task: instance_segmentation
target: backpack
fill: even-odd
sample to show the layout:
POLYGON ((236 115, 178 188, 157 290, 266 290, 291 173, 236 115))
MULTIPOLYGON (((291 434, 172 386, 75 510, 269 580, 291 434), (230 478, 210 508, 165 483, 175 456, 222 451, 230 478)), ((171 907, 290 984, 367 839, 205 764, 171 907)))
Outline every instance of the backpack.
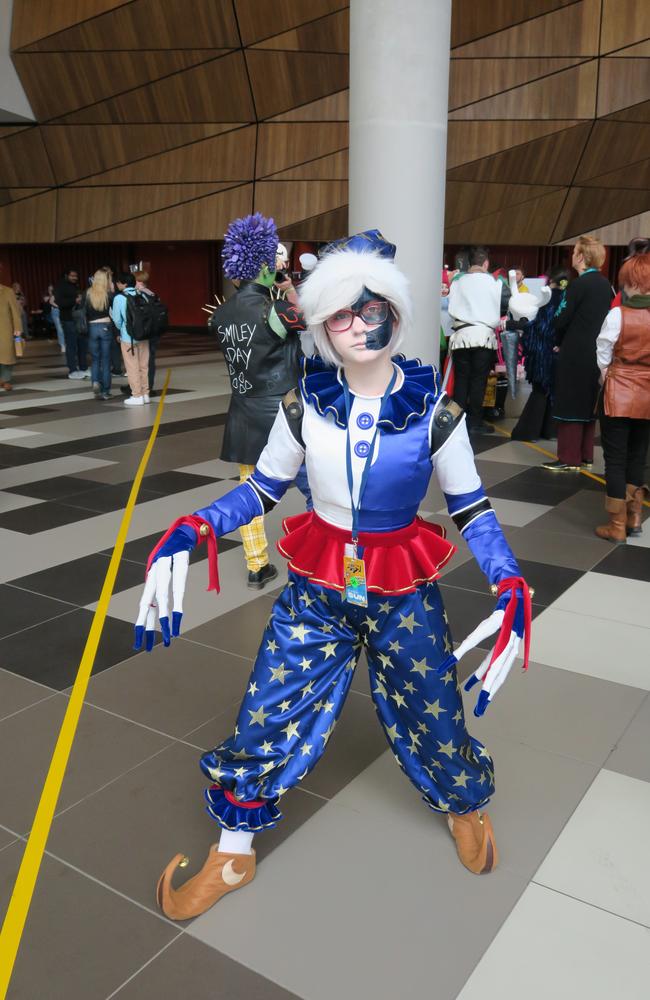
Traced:
POLYGON ((126 295, 126 332, 134 342, 138 342, 156 337, 164 333, 168 325, 168 308, 156 295, 137 292, 132 295, 126 295))

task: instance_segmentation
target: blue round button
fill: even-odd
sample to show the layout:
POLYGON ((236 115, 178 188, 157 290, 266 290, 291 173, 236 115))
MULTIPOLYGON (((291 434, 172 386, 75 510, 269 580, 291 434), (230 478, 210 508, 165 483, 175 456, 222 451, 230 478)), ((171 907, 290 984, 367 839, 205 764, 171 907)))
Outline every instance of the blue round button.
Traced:
POLYGON ((363 430, 367 430, 371 428, 374 423, 374 419, 372 414, 365 412, 358 414, 357 420, 357 424, 359 428, 363 430))
POLYGON ((360 441, 355 444, 354 451, 359 458, 363 458, 367 457, 370 451, 370 444, 366 441, 360 441))

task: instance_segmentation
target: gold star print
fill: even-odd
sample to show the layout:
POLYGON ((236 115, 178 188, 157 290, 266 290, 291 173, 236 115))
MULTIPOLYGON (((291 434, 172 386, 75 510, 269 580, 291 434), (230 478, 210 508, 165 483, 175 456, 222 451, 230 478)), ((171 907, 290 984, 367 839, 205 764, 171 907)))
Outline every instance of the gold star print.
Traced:
POLYGON ((235 725, 234 734, 235 737, 238 737, 240 733, 237 725, 235 725))
POLYGON ((264 741, 262 745, 259 748, 260 751, 266 755, 272 750, 272 743, 268 741, 264 741))
POLYGON ((315 712, 319 711, 323 708, 324 702, 320 700, 314 704, 313 709, 315 712))
POLYGON ((457 787, 467 788, 467 782, 470 777, 463 769, 460 774, 453 778, 454 786, 457 787))
POLYGON ((252 756, 244 749, 232 753, 232 760, 245 760, 250 758, 252 756))
POLYGON ((382 653, 378 653, 378 658, 381 662, 384 668, 392 668, 393 666, 392 662, 389 656, 382 653))
POLYGON ((378 680, 376 688, 373 691, 373 693, 378 694, 384 697, 384 699, 387 699, 387 692, 385 687, 383 683, 378 680))
POLYGON ((246 774, 246 770, 243 766, 238 768, 234 771, 235 776, 239 778, 243 778, 246 774))
POLYGON ((282 785, 280 785, 276 791, 275 795, 276 794, 278 798, 283 796, 288 790, 288 788, 287 788, 282 785))
POLYGON ((440 741, 436 741, 438 742, 439 749, 436 753, 447 755, 451 759, 456 751, 456 747, 454 746, 453 741, 450 740, 448 743, 444 744, 440 741))
POLYGON ((486 777, 484 772, 482 772, 480 777, 477 782, 481 785, 482 785, 486 782, 486 777))
POLYGON ((263 704, 257 711, 248 710, 250 716, 251 716, 249 724, 251 726, 257 724, 264 727, 266 718, 272 713, 269 712, 265 713, 263 704))
POLYGON ((338 647, 338 642, 328 642, 324 646, 319 648, 325 655, 325 660, 327 660, 330 656, 334 657, 336 650, 337 645, 338 647))
POLYGON ((409 736, 410 737, 412 742, 416 746, 420 746, 420 738, 418 734, 408 730, 409 736))
POLYGON ((425 765, 424 769, 428 774, 431 779, 435 781, 435 775, 432 769, 426 766, 425 765))
POLYGON ((406 705, 406 701, 402 695, 396 692, 390 695, 390 696, 396 703, 398 707, 402 707, 406 705))
POLYGON ((442 681, 445 685, 445 686, 453 681, 453 675, 450 669, 446 674, 441 677, 442 681))
POLYGON ((443 770, 443 767, 441 763, 434 759, 432 759, 431 764, 432 768, 434 768, 438 770, 443 770))
POLYGON ((218 783, 222 777, 224 777, 226 773, 219 767, 213 769, 211 768, 208 769, 211 777, 214 781, 218 783))
POLYGON ((257 693, 258 689, 257 683, 253 681, 249 686, 248 691, 249 695, 254 695, 257 693))
POLYGON ((423 606, 426 611, 432 611, 434 610, 433 606, 429 604, 427 595, 426 597, 425 595, 423 602, 423 606))
POLYGON ((445 812, 449 812, 450 808, 448 804, 447 804, 441 801, 443 800, 438 800, 437 806, 440 811, 445 812))
POLYGON ((324 732, 326 733, 321 734, 321 737, 324 741, 324 746, 326 746, 332 734, 334 727, 334 723, 333 721, 329 728, 324 732))
POLYGON ((411 660, 413 666, 410 672, 415 672, 420 674, 424 678, 426 678, 426 673, 432 671, 432 668, 426 664, 426 659, 424 658, 418 661, 411 657, 411 660))
POLYGON ((403 648, 398 642, 400 641, 396 640, 389 643, 389 649, 395 653, 399 653, 403 648))
POLYGON ((275 765, 273 761, 264 764, 261 768, 259 776, 260 778, 265 776, 273 770, 275 765))
POLYGON ((404 690, 408 692, 413 694, 416 693, 416 689, 412 682, 409 681, 404 683, 404 690))
POLYGON ((286 676, 293 672, 286 669, 283 663, 276 668, 270 667, 269 669, 271 674, 270 681, 271 682, 278 680, 284 686, 286 676))
POLYGON ((390 614, 391 610, 391 606, 389 602, 385 600, 378 608, 379 612, 390 614))
POLYGON ((301 747, 301 756, 310 756, 312 749, 312 745, 307 743, 303 743, 301 747))
POLYGON ((327 701, 323 706, 323 710, 327 713, 333 713, 334 703, 327 701))
POLYGON ((267 650, 275 654, 278 648, 278 645, 276 641, 272 639, 267 641, 267 650))
POLYGON ((303 623, 301 623, 297 626, 290 626, 291 635, 291 639, 299 639, 304 645, 305 637, 311 630, 307 629, 303 623))
POLYGON ((280 711, 280 714, 284 714, 289 708, 292 703, 288 700, 284 700, 277 705, 280 711))
POLYGON ((431 640, 432 644, 435 645, 437 637, 436 636, 433 632, 432 634, 428 636, 428 639, 431 640))
POLYGON ((411 755, 417 752, 417 745, 412 741, 410 745, 407 748, 410 754, 411 755))
POLYGON ((424 722, 420 722, 419 724, 418 722, 418 727, 419 731, 425 734, 427 734, 431 731, 429 729, 424 722))
POLYGON ((299 601, 302 601, 306 607, 310 607, 314 602, 315 604, 315 599, 310 597, 307 593, 304 593, 299 596, 299 601))
POLYGON ((462 710, 460 709, 459 708, 452 718, 454 722, 458 722, 462 721, 463 715, 462 710))
POLYGON ((440 704, 439 699, 436 699, 436 701, 432 703, 428 703, 425 699, 424 702, 425 706, 425 714, 430 714, 434 716, 437 721, 440 714, 448 711, 441 707, 440 704))
POLYGON ((333 625, 328 623, 329 624, 324 624, 321 629, 321 631, 325 634, 331 634, 333 630, 333 625))
POLYGON ((485 747, 484 748, 483 745, 479 751, 479 756, 480 758, 484 758, 488 760, 491 760, 490 756, 485 747))
POLYGON ((311 681, 301 689, 301 698, 305 698, 307 694, 313 693, 313 686, 314 682, 311 681))
POLYGON ((446 610, 444 611, 443 612, 443 618, 446 624, 449 624, 449 621, 446 610))
POLYGON ((285 729, 280 730, 286 734, 286 741, 288 742, 294 737, 299 737, 299 723, 290 722, 285 729))
POLYGON ((450 641, 448 633, 445 633, 444 640, 444 648, 446 653, 452 653, 453 647, 450 641))
POLYGON ((279 768, 286 767, 290 759, 292 759, 294 755, 290 753, 286 755, 286 756, 283 760, 279 762, 278 767, 279 768))
POLYGON ((366 616, 362 624, 368 628, 368 632, 371 633, 375 632, 376 634, 379 631, 377 627, 378 620, 370 618, 369 616, 366 616))
POLYGON ((423 627, 415 621, 415 614, 411 613, 410 615, 406 616, 400 613, 400 622, 397 628, 404 628, 408 630, 412 635, 415 628, 418 627, 423 627))
POLYGON ((297 613, 294 608, 290 607, 288 610, 288 613, 292 621, 296 619, 297 613))
POLYGON ((311 669, 312 660, 303 657, 300 662, 301 667, 303 672, 308 671, 311 669))

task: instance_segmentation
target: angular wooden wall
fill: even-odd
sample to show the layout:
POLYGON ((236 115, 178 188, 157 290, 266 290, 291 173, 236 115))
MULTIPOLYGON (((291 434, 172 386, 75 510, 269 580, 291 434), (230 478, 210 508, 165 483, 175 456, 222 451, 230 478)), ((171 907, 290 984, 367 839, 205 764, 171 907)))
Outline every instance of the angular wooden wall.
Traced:
MULTIPOLYGON (((348 0, 296 0, 276 5, 247 0, 14 0, 12 56, 39 125, 0 127, 0 243, 19 242, 219 239, 233 216, 256 209, 273 215, 286 238, 329 239, 345 230, 348 165, 348 0)), ((446 241, 541 244, 563 242, 584 231, 606 231, 609 242, 623 242, 646 224, 650 207, 650 3, 631 0, 454 0, 450 80, 446 241)))

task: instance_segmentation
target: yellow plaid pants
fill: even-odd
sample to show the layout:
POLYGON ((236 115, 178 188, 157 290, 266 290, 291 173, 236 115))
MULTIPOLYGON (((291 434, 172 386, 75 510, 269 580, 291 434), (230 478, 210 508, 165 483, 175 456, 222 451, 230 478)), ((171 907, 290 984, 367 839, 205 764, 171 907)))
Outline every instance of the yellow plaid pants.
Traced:
MULTIPOLYGON (((247 568, 251 572, 257 572, 269 563, 268 544, 265 532, 263 515, 255 518, 247 525, 240 528, 247 568)), ((239 464, 240 483, 244 482, 253 473, 255 466, 239 464)))

